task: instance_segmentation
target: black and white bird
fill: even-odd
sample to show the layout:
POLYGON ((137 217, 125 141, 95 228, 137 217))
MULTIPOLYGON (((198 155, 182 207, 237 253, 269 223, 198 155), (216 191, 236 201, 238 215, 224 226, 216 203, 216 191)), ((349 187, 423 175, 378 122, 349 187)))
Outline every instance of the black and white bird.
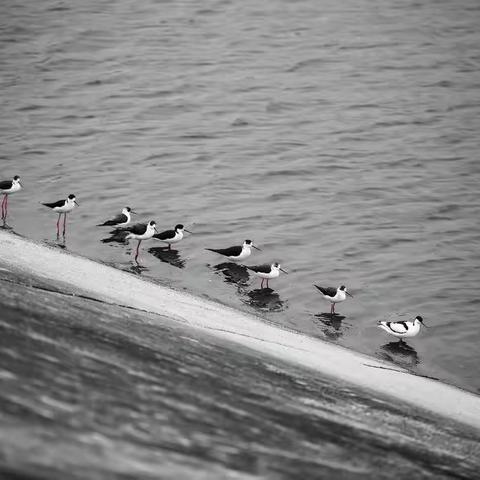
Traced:
POLYGON ((227 248, 221 249, 205 248, 207 250, 217 253, 226 257, 230 260, 235 262, 239 261, 243 261, 251 255, 251 249, 254 248, 257 250, 262 251, 253 244, 252 240, 246 239, 242 246, 234 246, 227 248))
POLYGON ((121 230, 128 233, 125 238, 126 240, 133 239, 139 240, 138 241, 135 257, 136 262, 139 254, 139 248, 142 241, 152 238, 157 230, 156 229, 156 222, 153 220, 147 223, 139 223, 124 227, 121 230))
POLYGON ((316 285, 314 285, 323 295, 324 298, 331 303, 331 308, 330 313, 333 314, 335 313, 335 304, 345 301, 347 295, 353 298, 353 296, 349 293, 344 285, 337 288, 331 287, 323 287, 316 285))
POLYGON ((161 232, 154 235, 154 239, 155 238, 164 242, 168 244, 168 249, 171 250, 171 244, 177 243, 181 241, 184 236, 184 232, 193 233, 184 228, 183 224, 177 224, 174 229, 161 232))
POLYGON ((280 275, 280 271, 286 274, 289 273, 282 269, 280 264, 275 262, 270 265, 266 264, 257 266, 245 266, 247 269, 252 271, 254 275, 262 279, 261 284, 261 288, 263 288, 264 281, 266 280, 266 287, 269 288, 269 280, 276 278, 280 275))
POLYGON ((128 225, 131 221, 131 214, 137 214, 129 207, 124 207, 121 213, 114 217, 113 219, 106 221, 103 223, 96 226, 111 226, 122 227, 128 225))
POLYGON ((79 204, 76 202, 76 198, 74 194, 70 194, 66 199, 55 202, 49 203, 41 203, 45 206, 49 207, 53 211, 59 215, 57 222, 57 237, 59 237, 59 227, 62 213, 64 215, 63 232, 63 236, 65 236, 66 228, 66 214, 70 212, 79 204))
POLYGON ((4 195, 1 206, 1 218, 4 222, 6 220, 8 211, 8 197, 10 194, 18 192, 22 189, 22 185, 20 182, 20 177, 17 175, 11 180, 0 181, 0 194, 4 195))
POLYGON ((419 333, 421 326, 426 326, 423 322, 423 318, 418 314, 413 320, 407 321, 393 322, 381 321, 378 323, 378 327, 384 330, 388 333, 400 339, 401 342, 403 342, 403 338, 414 337, 419 333))

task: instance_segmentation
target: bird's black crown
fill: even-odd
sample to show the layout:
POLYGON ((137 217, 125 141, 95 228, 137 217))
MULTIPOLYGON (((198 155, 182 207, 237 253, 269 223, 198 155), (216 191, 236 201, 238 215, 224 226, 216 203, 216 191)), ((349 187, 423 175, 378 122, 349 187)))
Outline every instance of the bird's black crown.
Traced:
POLYGON ((74 194, 71 194, 67 197, 72 200, 76 198, 74 194))
POLYGON ((418 316, 417 314, 416 319, 422 323, 423 323, 423 319, 419 314, 418 316))
POLYGON ((17 175, 15 175, 13 178, 13 180, 17 181, 21 178, 17 175))
POLYGON ((343 285, 342 286, 341 285, 339 289, 342 291, 343 291, 347 288, 343 285))
POLYGON ((151 226, 155 226, 156 224, 156 222, 152 220, 152 221, 149 222, 150 227, 151 226))
POLYGON ((126 207, 127 212, 131 212, 131 208, 130 207, 126 207))
POLYGON ((247 239, 246 241, 245 239, 245 243, 249 245, 252 244, 252 240, 247 239))
POLYGON ((178 224, 175 226, 175 230, 180 230, 184 229, 184 226, 182 224, 178 224))

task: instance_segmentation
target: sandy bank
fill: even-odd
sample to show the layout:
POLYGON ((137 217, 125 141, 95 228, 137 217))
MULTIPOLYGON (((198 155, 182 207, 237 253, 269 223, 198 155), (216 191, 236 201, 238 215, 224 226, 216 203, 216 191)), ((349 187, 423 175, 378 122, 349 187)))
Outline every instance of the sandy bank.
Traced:
POLYGON ((357 385, 411 404, 480 429, 480 397, 440 382, 409 374, 405 371, 374 359, 322 341, 266 324, 262 320, 216 303, 150 283, 136 276, 57 249, 29 241, 5 231, 0 231, 0 262, 2 267, 67 285, 72 292, 85 293, 100 300, 160 314, 189 324, 193 327, 206 330, 215 335, 269 354, 282 360, 304 366, 357 385))

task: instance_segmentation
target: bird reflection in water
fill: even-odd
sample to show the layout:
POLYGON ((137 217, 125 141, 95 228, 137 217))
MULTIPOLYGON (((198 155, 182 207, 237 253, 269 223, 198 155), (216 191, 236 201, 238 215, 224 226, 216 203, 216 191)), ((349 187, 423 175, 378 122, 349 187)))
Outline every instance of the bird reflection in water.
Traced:
POLYGON ((391 342, 381 346, 381 351, 377 353, 379 357, 383 359, 405 368, 411 368, 417 366, 420 362, 418 354, 414 348, 405 342, 391 342))
POLYGON ((168 249, 168 247, 153 247, 148 250, 149 254, 150 253, 161 261, 175 267, 182 269, 185 267, 185 260, 183 260, 178 251, 173 249, 168 249))
POLYGON ((270 288, 264 288, 260 289, 256 289, 248 292, 247 295, 246 303, 260 310, 265 311, 280 311, 284 310, 285 306, 285 302, 281 300, 279 294, 270 288))
POLYGON ((321 313, 313 316, 320 321, 323 326, 321 328, 326 337, 332 340, 336 340, 342 336, 343 336, 345 329, 342 325, 342 321, 347 317, 339 314, 321 313))
POLYGON ((241 265, 231 262, 224 262, 214 266, 215 271, 224 275, 226 283, 230 283, 238 285, 239 287, 246 286, 249 278, 249 274, 245 266, 241 265))

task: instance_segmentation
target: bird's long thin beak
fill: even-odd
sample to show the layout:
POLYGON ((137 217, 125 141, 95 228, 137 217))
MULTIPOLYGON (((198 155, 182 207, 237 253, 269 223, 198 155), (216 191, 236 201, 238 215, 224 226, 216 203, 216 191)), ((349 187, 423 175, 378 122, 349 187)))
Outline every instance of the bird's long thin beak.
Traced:
POLYGON ((18 184, 23 188, 23 184, 19 181, 18 180, 18 184))
POLYGON ((74 202, 78 207, 79 205, 75 199, 74 202))
POLYGON ((252 244, 252 247, 259 251, 261 251, 261 249, 252 244))
POLYGON ((429 327, 422 322, 421 322, 424 327, 427 328, 431 328, 429 327))
POLYGON ((137 212, 132 210, 130 210, 130 213, 133 214, 137 214, 137 212))
POLYGON ((185 231, 189 233, 192 234, 194 233, 184 228, 184 232, 185 231))
POLYGON ((346 291, 345 293, 352 298, 354 298, 353 295, 352 295, 348 292, 346 291))
POLYGON ((280 269, 283 273, 288 274, 288 272, 281 268, 280 269))
POLYGON ((158 231, 156 227, 157 226, 154 226, 154 230, 157 234, 158 232, 158 231))

